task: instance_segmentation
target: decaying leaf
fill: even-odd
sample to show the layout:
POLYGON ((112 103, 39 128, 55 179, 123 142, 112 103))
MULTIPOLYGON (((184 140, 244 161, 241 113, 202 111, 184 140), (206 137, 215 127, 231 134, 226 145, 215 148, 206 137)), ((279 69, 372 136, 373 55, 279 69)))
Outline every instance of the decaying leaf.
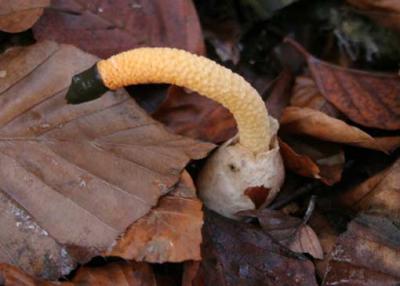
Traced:
POLYGON ((145 216, 141 218, 129 227, 127 231, 107 255, 122 257, 126 259, 138 261, 144 261, 156 263, 173 262, 181 262, 187 260, 201 260, 200 245, 202 240, 201 231, 203 220, 202 205, 196 196, 196 191, 192 180, 189 174, 184 173, 181 180, 176 189, 160 199, 158 206, 152 210, 145 216))
POLYGON ((285 136, 284 138, 285 142, 280 140, 281 153, 286 167, 299 175, 319 179, 327 185, 332 185, 340 181, 345 161, 344 151, 336 144, 328 142, 324 142, 310 138, 298 138, 290 136, 285 136))
POLYGON ((313 79, 307 76, 298 76, 296 79, 294 87, 293 86, 292 96, 290 100, 290 105, 300 107, 305 107, 317 110, 322 112, 330 116, 335 118, 339 117, 340 112, 328 101, 324 98, 315 83, 313 79))
POLYGON ((139 0, 141 1, 119 0, 111 1, 103 0, 99 1, 95 0, 80 1, 76 0, 54 0, 43 16, 33 29, 37 40, 54 40, 58 42, 72 44, 84 50, 100 57, 105 58, 122 51, 142 46, 166 46, 179 48, 202 54, 204 49, 203 39, 199 22, 192 1, 182 0, 167 2, 162 0, 152 1, 139 0))
POLYGON ((285 109, 281 118, 281 130, 285 132, 308 135, 321 140, 351 145, 364 148, 386 152, 390 152, 397 148, 400 144, 400 137, 388 137, 374 138, 358 128, 349 125, 341 120, 333 118, 319 111, 308 108, 302 108, 290 106, 285 109))
POLYGON ((298 259, 294 253, 275 242, 262 230, 249 224, 227 219, 210 212, 206 212, 205 224, 203 234, 205 240, 202 251, 203 259, 197 280, 205 283, 199 285, 252 285, 256 286, 269 285, 305 285, 310 286, 317 285, 314 274, 314 267, 310 261, 298 259))
POLYGON ((392 28, 400 32, 400 2, 396 0, 347 0, 347 2, 360 10, 360 12, 366 15, 375 21, 386 27, 392 28))
POLYGON ((373 176, 354 188, 349 190, 338 197, 338 201, 343 205, 356 211, 367 211, 382 215, 385 215, 391 218, 392 220, 400 223, 400 158, 392 166, 381 172, 373 176))
POLYGON ((159 197, 169 191, 178 181, 182 170, 191 158, 199 158, 205 155, 210 146, 168 133, 158 123, 147 116, 125 92, 110 93, 95 101, 75 106, 66 104, 64 97, 73 75, 93 65, 96 58, 73 47, 49 42, 43 42, 24 48, 15 48, 0 56, 0 69, 7 71, 7 76, 0 79, 0 198, 1 212, 0 253, 1 261, 17 265, 29 273, 34 273, 43 277, 54 278, 69 272, 76 261, 85 261, 107 249, 120 234, 132 223, 147 213, 157 202, 159 197))
POLYGON ((16 267, 8 264, 0 264, 0 284, 6 286, 54 286, 58 285, 63 286, 113 286, 117 285, 136 286, 157 286, 154 275, 150 265, 145 263, 127 262, 115 262, 99 267, 83 267, 78 270, 71 282, 50 282, 35 278, 25 273, 16 267))
POLYGON ((257 218, 262 228, 271 236, 282 244, 286 246, 291 250, 298 253, 307 253, 318 259, 323 259, 323 253, 321 245, 317 236, 311 227, 303 223, 303 221, 299 218, 287 215, 280 211, 265 209, 258 211, 254 211, 242 212, 242 214, 254 216, 257 218))
POLYGON ((43 9, 50 5, 50 0, 14 0, 10 1, 0 1, 0 30, 5 32, 14 33, 21 32, 30 28, 31 28, 43 13, 43 9))
POLYGON ((336 245, 331 253, 331 258, 324 279, 323 286, 346 285, 381 286, 399 285, 400 281, 400 261, 398 258, 400 254, 400 228, 389 219, 381 217, 363 214, 359 216, 350 223, 347 231, 338 238, 336 245))
POLYGON ((165 101, 160 105, 158 109, 153 115, 154 118, 162 122, 171 130, 176 133, 194 138, 216 143, 221 143, 234 136, 237 132, 236 123, 231 113, 221 105, 213 101, 194 92, 191 92, 179 87, 171 86, 169 90, 165 101))
POLYGON ((397 74, 381 74, 349 69, 333 65, 315 58, 296 42, 288 38, 287 41, 302 53, 306 58, 312 75, 322 95, 340 111, 353 121, 364 126, 382 129, 393 130, 400 129, 400 102, 399 98, 400 90, 400 82, 397 74))

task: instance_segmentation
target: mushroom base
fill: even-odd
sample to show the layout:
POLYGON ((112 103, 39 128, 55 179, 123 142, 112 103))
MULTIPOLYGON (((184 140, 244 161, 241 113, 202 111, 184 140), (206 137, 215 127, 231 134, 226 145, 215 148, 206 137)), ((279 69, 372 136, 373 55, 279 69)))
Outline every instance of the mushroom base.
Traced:
POLYGON ((276 138, 277 122, 271 118, 271 123, 276 126, 272 139, 270 150, 254 154, 239 144, 235 138, 228 141, 217 149, 206 162, 197 179, 197 184, 199 195, 206 207, 213 210, 226 217, 239 219, 236 213, 244 210, 255 209, 256 205, 249 195, 246 191, 250 189, 258 189, 267 191, 265 198, 265 205, 273 200, 279 191, 284 181, 285 172, 283 162, 279 150, 279 145, 276 138))

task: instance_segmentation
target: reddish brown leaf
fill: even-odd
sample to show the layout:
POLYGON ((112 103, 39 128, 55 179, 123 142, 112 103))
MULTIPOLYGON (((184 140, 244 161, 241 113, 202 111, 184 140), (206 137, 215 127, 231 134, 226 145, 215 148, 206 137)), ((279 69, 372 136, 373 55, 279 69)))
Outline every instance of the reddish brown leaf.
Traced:
POLYGON ((349 190, 338 197, 338 201, 343 205, 357 211, 373 211, 382 215, 385 215, 398 222, 400 222, 400 158, 389 168, 373 176, 354 188, 349 190))
POLYGON ((117 285, 136 286, 157 286, 151 266, 145 263, 138 263, 134 262, 130 263, 126 262, 119 262, 117 263, 111 263, 104 266, 95 268, 87 267, 80 268, 74 277, 71 282, 49 282, 37 279, 25 273, 16 267, 6 264, 0 264, 0 283, 4 282, 0 285, 9 286, 54 286, 58 285, 63 286, 113 286, 117 285))
POLYGON ((375 21, 386 27, 392 28, 400 32, 400 2, 396 0, 347 0, 348 3, 361 10, 358 10, 375 21))
POLYGON ((184 178, 173 192, 160 199, 159 205, 146 215, 133 224, 107 255, 117 256, 132 260, 161 263, 168 262, 181 262, 187 260, 200 260, 201 228, 203 224, 202 204, 196 197, 196 192, 192 181, 189 174, 186 173, 184 178))
POLYGON ((306 51, 296 42, 288 38, 287 41, 299 50, 306 58, 313 77, 322 95, 336 107, 340 111, 353 121, 362 125, 370 127, 391 130, 395 130, 400 129, 400 82, 398 74, 380 74, 348 69, 333 65, 315 58, 306 51))
POLYGON ((54 0, 49 9, 46 9, 44 15, 34 27, 35 37, 39 40, 47 39, 75 45, 88 52, 104 58, 122 51, 142 46, 167 46, 185 49, 197 53, 204 53, 203 39, 200 26, 196 12, 191 0, 180 0, 168 2, 162 0, 150 1, 141 0, 137 1, 121 0, 110 1, 104 0, 88 0, 84 1, 72 0, 54 0))
POLYGON ((340 114, 336 108, 328 101, 323 97, 315 83, 313 79, 307 76, 298 76, 295 83, 290 101, 290 105, 300 107, 306 107, 320 111, 332 117, 337 118, 340 114))
POLYGON ((346 232, 340 236, 334 249, 333 249, 323 284, 323 286, 334 285, 348 285, 379 286, 398 285, 400 282, 400 260, 398 259, 400 254, 400 231, 398 226, 388 219, 380 217, 368 215, 361 215, 350 223, 346 232))
POLYGON ((308 225, 304 224, 301 219, 287 215, 280 211, 265 209, 258 211, 242 212, 242 214, 248 214, 257 218, 265 231, 275 239, 293 251, 299 253, 307 253, 318 259, 323 259, 323 254, 322 249, 318 238, 314 231, 308 225))
POLYGON ((297 259, 293 253, 273 241, 270 237, 257 227, 246 223, 230 220, 219 216, 213 213, 206 212, 206 217, 203 235, 205 240, 202 252, 204 258, 202 262, 201 269, 197 278, 199 282, 203 281, 205 285, 247 285, 252 286, 275 285, 279 281, 279 285, 305 285, 310 286, 317 285, 315 279, 313 266, 310 261, 297 259))
POLYGON ((43 13, 43 9, 50 5, 50 0, 14 0, 10 1, 0 1, 0 30, 5 32, 14 33, 21 32, 30 28, 31 28, 43 13))
POLYGON ((281 130, 286 132, 307 135, 326 141, 341 143, 385 152, 390 152, 397 148, 400 144, 400 137, 385 137, 376 139, 359 129, 349 125, 342 121, 331 117, 321 112, 309 108, 287 107, 284 112, 281 118, 281 130))
POLYGON ((231 113, 221 105, 211 100, 196 93, 188 91, 180 87, 172 86, 169 90, 166 98, 157 111, 153 115, 154 118, 162 122, 172 131, 179 134, 194 138, 216 143, 220 143, 234 136, 237 132, 236 123, 231 113))
POLYGON ((290 146, 283 141, 279 139, 280 150, 286 167, 298 174, 302 176, 314 178, 320 178, 320 170, 317 164, 306 155, 296 153, 290 146))
POLYGON ((89 103, 78 105, 67 105, 64 96, 73 75, 91 66, 98 59, 71 46, 59 45, 52 42, 45 42, 24 48, 16 48, 0 56, 0 70, 14 71, 0 80, 0 205, 1 213, 0 219, 0 261, 17 265, 29 273, 53 278, 67 274, 73 268, 76 261, 85 261, 107 249, 129 225, 147 213, 157 202, 159 197, 169 191, 179 179, 181 171, 190 159, 204 156, 209 146, 168 133, 137 106, 135 102, 124 92, 109 93, 100 99, 89 103))
POLYGON ((299 175, 319 179, 327 185, 332 185, 335 183, 340 181, 345 161, 344 152, 335 144, 320 141, 309 138, 297 138, 289 136, 285 136, 285 139, 290 145, 280 140, 281 151, 286 168, 287 167, 299 175))

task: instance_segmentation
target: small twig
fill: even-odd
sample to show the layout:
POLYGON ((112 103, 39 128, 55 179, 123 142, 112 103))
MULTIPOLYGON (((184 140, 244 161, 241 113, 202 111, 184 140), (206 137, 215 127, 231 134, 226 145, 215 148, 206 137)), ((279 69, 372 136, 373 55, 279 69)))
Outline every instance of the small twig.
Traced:
POLYGON ((299 197, 309 193, 322 185, 320 181, 314 181, 298 189, 290 195, 289 196, 277 201, 269 206, 268 208, 273 210, 278 209, 279 209, 293 201, 299 197))
POLYGON ((316 195, 312 195, 309 201, 307 209, 303 218, 303 224, 307 224, 313 213, 315 208, 317 196, 316 195))

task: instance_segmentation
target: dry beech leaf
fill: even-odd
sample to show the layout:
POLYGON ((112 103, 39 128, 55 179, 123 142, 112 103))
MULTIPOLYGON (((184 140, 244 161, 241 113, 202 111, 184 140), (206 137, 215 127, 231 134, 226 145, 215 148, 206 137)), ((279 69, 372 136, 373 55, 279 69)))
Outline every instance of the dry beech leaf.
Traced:
POLYGON ((179 48, 202 54, 204 50, 203 39, 201 29, 194 5, 191 0, 176 0, 171 2, 162 0, 149 1, 145 0, 116 0, 112 1, 104 0, 54 0, 43 16, 33 29, 35 38, 39 40, 52 40, 62 43, 72 44, 84 50, 100 57, 105 58, 122 51, 142 46, 166 46, 179 48))
POLYGON ((289 136, 284 136, 284 141, 280 140, 281 153, 286 167, 299 175, 319 179, 327 185, 332 185, 340 181, 345 161, 344 151, 336 144, 328 142, 324 142, 310 138, 300 138, 289 136))
POLYGON ((304 55, 307 60, 310 71, 322 95, 340 111, 353 121, 364 126, 382 129, 393 130, 400 129, 400 102, 399 98, 400 90, 400 82, 398 74, 381 74, 349 69, 333 65, 315 58, 296 42, 290 39, 285 39, 304 55))
POLYGON ((299 253, 307 253, 318 259, 323 259, 323 253, 321 245, 317 236, 311 227, 303 223, 301 219, 287 215, 280 211, 265 209, 258 211, 247 211, 241 212, 241 214, 256 217, 264 231, 265 231, 275 239, 293 251, 299 253))
POLYGON ((280 121, 281 125, 281 131, 298 134, 308 135, 321 140, 351 145, 364 148, 386 152, 390 152, 396 149, 400 144, 400 136, 396 137, 388 137, 374 138, 363 131, 340 120, 336 119, 316 110, 308 108, 302 108, 290 106, 285 109, 280 121))
POLYGON ((18 33, 31 28, 43 13, 44 8, 50 5, 50 0, 14 0, 10 1, 4 0, 0 2, 0 30, 5 32, 14 33, 18 33))
POLYGON ((191 158, 202 158, 211 145, 170 134, 159 124, 153 120, 124 92, 109 93, 96 101, 79 105, 67 105, 64 97, 73 75, 91 66, 98 59, 71 46, 57 44, 53 42, 43 42, 24 48, 15 48, 0 56, 0 69, 8 71, 8 76, 0 79, 0 207, 2 214, 0 218, 0 261, 17 265, 25 271, 44 277, 53 278, 69 273, 77 261, 83 262, 107 249, 129 225, 147 213, 157 202, 159 197, 169 191, 178 181, 182 170, 191 158))
POLYGON ((359 9, 360 12, 366 15, 375 21, 384 26, 390 28, 400 31, 400 2, 397 0, 347 0, 348 3, 359 9))
POLYGON ((203 258, 199 272, 196 278, 197 283, 193 285, 224 285, 228 286, 245 285, 253 286, 274 285, 279 281, 279 285, 303 285, 312 286, 317 285, 315 278, 313 264, 309 261, 305 259, 300 259, 291 251, 277 243, 260 228, 247 223, 229 220, 211 212, 206 212, 203 234, 204 242, 202 252, 203 258))
POLYGON ((338 201, 343 205, 356 211, 367 211, 376 213, 390 217, 391 219, 400 223, 400 159, 398 159, 392 166, 368 179, 357 186, 345 192, 338 197, 338 201))
POLYGON ((381 217, 363 214, 359 216, 350 223, 346 232, 340 235, 332 252, 322 286, 345 285, 383 286, 394 285, 400 285, 400 261, 398 258, 400 254, 400 230, 398 226, 388 219, 381 217))
POLYGON ((336 118, 340 117, 340 112, 328 101, 324 98, 315 83, 313 79, 308 76, 298 76, 296 79, 295 84, 292 91, 292 96, 290 100, 290 105, 300 107, 306 107, 320 111, 332 117, 336 118))
POLYGON ((126 259, 138 261, 144 261, 156 263, 173 262, 181 262, 187 260, 201 260, 200 245, 202 240, 201 231, 203 223, 202 203, 196 196, 196 191, 193 182, 188 173, 184 173, 181 180, 176 189, 160 199, 158 206, 152 210, 145 216, 141 218, 129 227, 127 231, 107 255, 122 257, 126 259))
POLYGON ((172 131, 178 134, 188 136, 194 138, 216 143, 221 143, 234 136, 237 132, 236 123, 232 115, 228 110, 218 103, 198 94, 176 86, 171 86, 168 91, 166 99, 152 116, 166 125, 172 131))
POLYGON ((130 262, 115 262, 99 267, 83 267, 78 270, 71 282, 48 282, 33 277, 25 273, 16 267, 8 264, 0 264, 0 281, 4 282, 0 285, 9 286, 54 286, 58 285, 63 286, 112 286, 116 285, 133 286, 157 286, 153 271, 150 265, 145 263, 130 262))

